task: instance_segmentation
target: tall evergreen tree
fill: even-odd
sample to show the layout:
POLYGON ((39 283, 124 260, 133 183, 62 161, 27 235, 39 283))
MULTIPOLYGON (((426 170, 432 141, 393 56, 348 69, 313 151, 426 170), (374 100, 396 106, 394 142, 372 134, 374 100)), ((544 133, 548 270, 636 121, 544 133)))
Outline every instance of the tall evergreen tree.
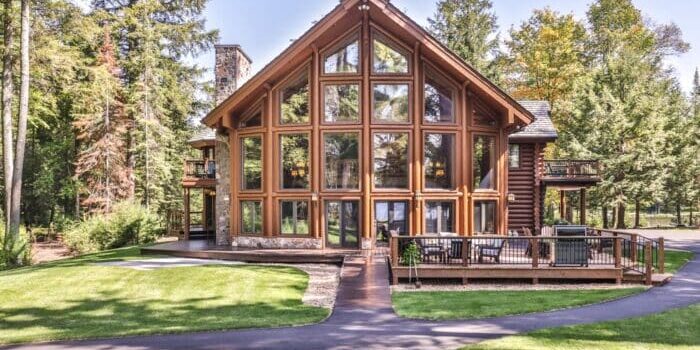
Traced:
POLYGON ((499 57, 499 46, 497 18, 492 9, 492 2, 488 0, 440 0, 437 4, 437 11, 432 18, 428 19, 432 34, 454 52, 488 78, 495 82, 499 83, 501 74, 498 67, 499 57))

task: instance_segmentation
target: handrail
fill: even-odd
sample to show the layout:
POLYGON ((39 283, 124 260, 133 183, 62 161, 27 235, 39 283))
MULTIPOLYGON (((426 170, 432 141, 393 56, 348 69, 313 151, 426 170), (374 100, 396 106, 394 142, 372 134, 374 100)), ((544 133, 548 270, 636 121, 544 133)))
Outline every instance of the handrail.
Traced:
POLYGON ((544 176, 547 177, 561 178, 584 177, 595 177, 599 176, 600 170, 600 163, 596 160, 584 160, 559 159, 555 160, 544 160, 544 176))
POLYGON ((622 256, 626 259, 623 268, 626 270, 633 270, 648 275, 650 274, 650 268, 661 273, 665 273, 665 244, 663 236, 656 240, 652 239, 636 233, 627 232, 610 229, 603 229, 598 228, 591 229, 592 233, 598 236, 603 236, 622 237, 622 256), (646 250, 648 245, 650 250, 646 250))
POLYGON ((184 178, 209 179, 214 179, 216 176, 216 161, 209 159, 190 159, 184 161, 184 178))

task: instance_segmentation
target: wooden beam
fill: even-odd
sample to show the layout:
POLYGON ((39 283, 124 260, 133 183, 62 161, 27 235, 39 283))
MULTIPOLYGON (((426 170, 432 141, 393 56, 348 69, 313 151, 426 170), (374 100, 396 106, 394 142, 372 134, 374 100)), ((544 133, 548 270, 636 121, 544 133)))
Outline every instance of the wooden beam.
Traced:
POLYGON ((586 188, 581 188, 580 191, 580 224, 582 225, 586 225, 586 188))
POLYGON ((362 176, 363 182, 361 186, 363 190, 362 205, 362 237, 366 240, 372 238, 372 216, 371 185, 372 178, 371 175, 371 150, 369 146, 373 142, 370 130, 371 116, 371 111, 370 106, 371 102, 370 67, 370 51, 369 18, 367 11, 363 11, 361 38, 361 53, 362 57, 361 61, 362 77, 362 104, 361 108, 362 112, 361 117, 363 121, 362 138, 362 176))

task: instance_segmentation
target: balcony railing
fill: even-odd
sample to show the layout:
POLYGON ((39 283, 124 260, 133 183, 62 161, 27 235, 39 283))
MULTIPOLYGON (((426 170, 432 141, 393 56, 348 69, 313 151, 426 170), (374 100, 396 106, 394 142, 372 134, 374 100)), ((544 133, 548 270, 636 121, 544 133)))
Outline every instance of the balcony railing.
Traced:
POLYGON ((208 160, 185 160, 184 171, 185 178, 196 179, 215 179, 216 175, 216 164, 214 160, 208 160))
POLYGON ((599 179, 600 173, 600 163, 596 160, 544 160, 544 172, 543 176, 546 178, 555 179, 599 179))

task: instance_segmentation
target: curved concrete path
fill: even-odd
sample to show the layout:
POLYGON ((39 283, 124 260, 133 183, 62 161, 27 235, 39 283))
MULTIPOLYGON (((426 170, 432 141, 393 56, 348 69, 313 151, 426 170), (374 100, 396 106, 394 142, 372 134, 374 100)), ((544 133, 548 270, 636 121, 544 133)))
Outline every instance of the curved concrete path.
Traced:
MULTIPOLYGON (((677 246, 696 252, 695 259, 679 272, 670 283, 637 295, 614 301, 572 309, 526 315, 477 320, 436 322, 398 318, 392 311, 385 258, 378 256, 371 259, 353 258, 346 262, 334 312, 328 320, 319 324, 301 327, 199 333, 172 335, 135 337, 115 339, 34 344, 5 347, 9 349, 208 349, 386 349, 394 348, 411 349, 446 349, 457 348, 465 344, 543 328, 621 319, 651 314, 700 302, 700 240, 694 240, 677 246)), ((668 245, 673 247, 674 241, 667 239, 668 245)))

